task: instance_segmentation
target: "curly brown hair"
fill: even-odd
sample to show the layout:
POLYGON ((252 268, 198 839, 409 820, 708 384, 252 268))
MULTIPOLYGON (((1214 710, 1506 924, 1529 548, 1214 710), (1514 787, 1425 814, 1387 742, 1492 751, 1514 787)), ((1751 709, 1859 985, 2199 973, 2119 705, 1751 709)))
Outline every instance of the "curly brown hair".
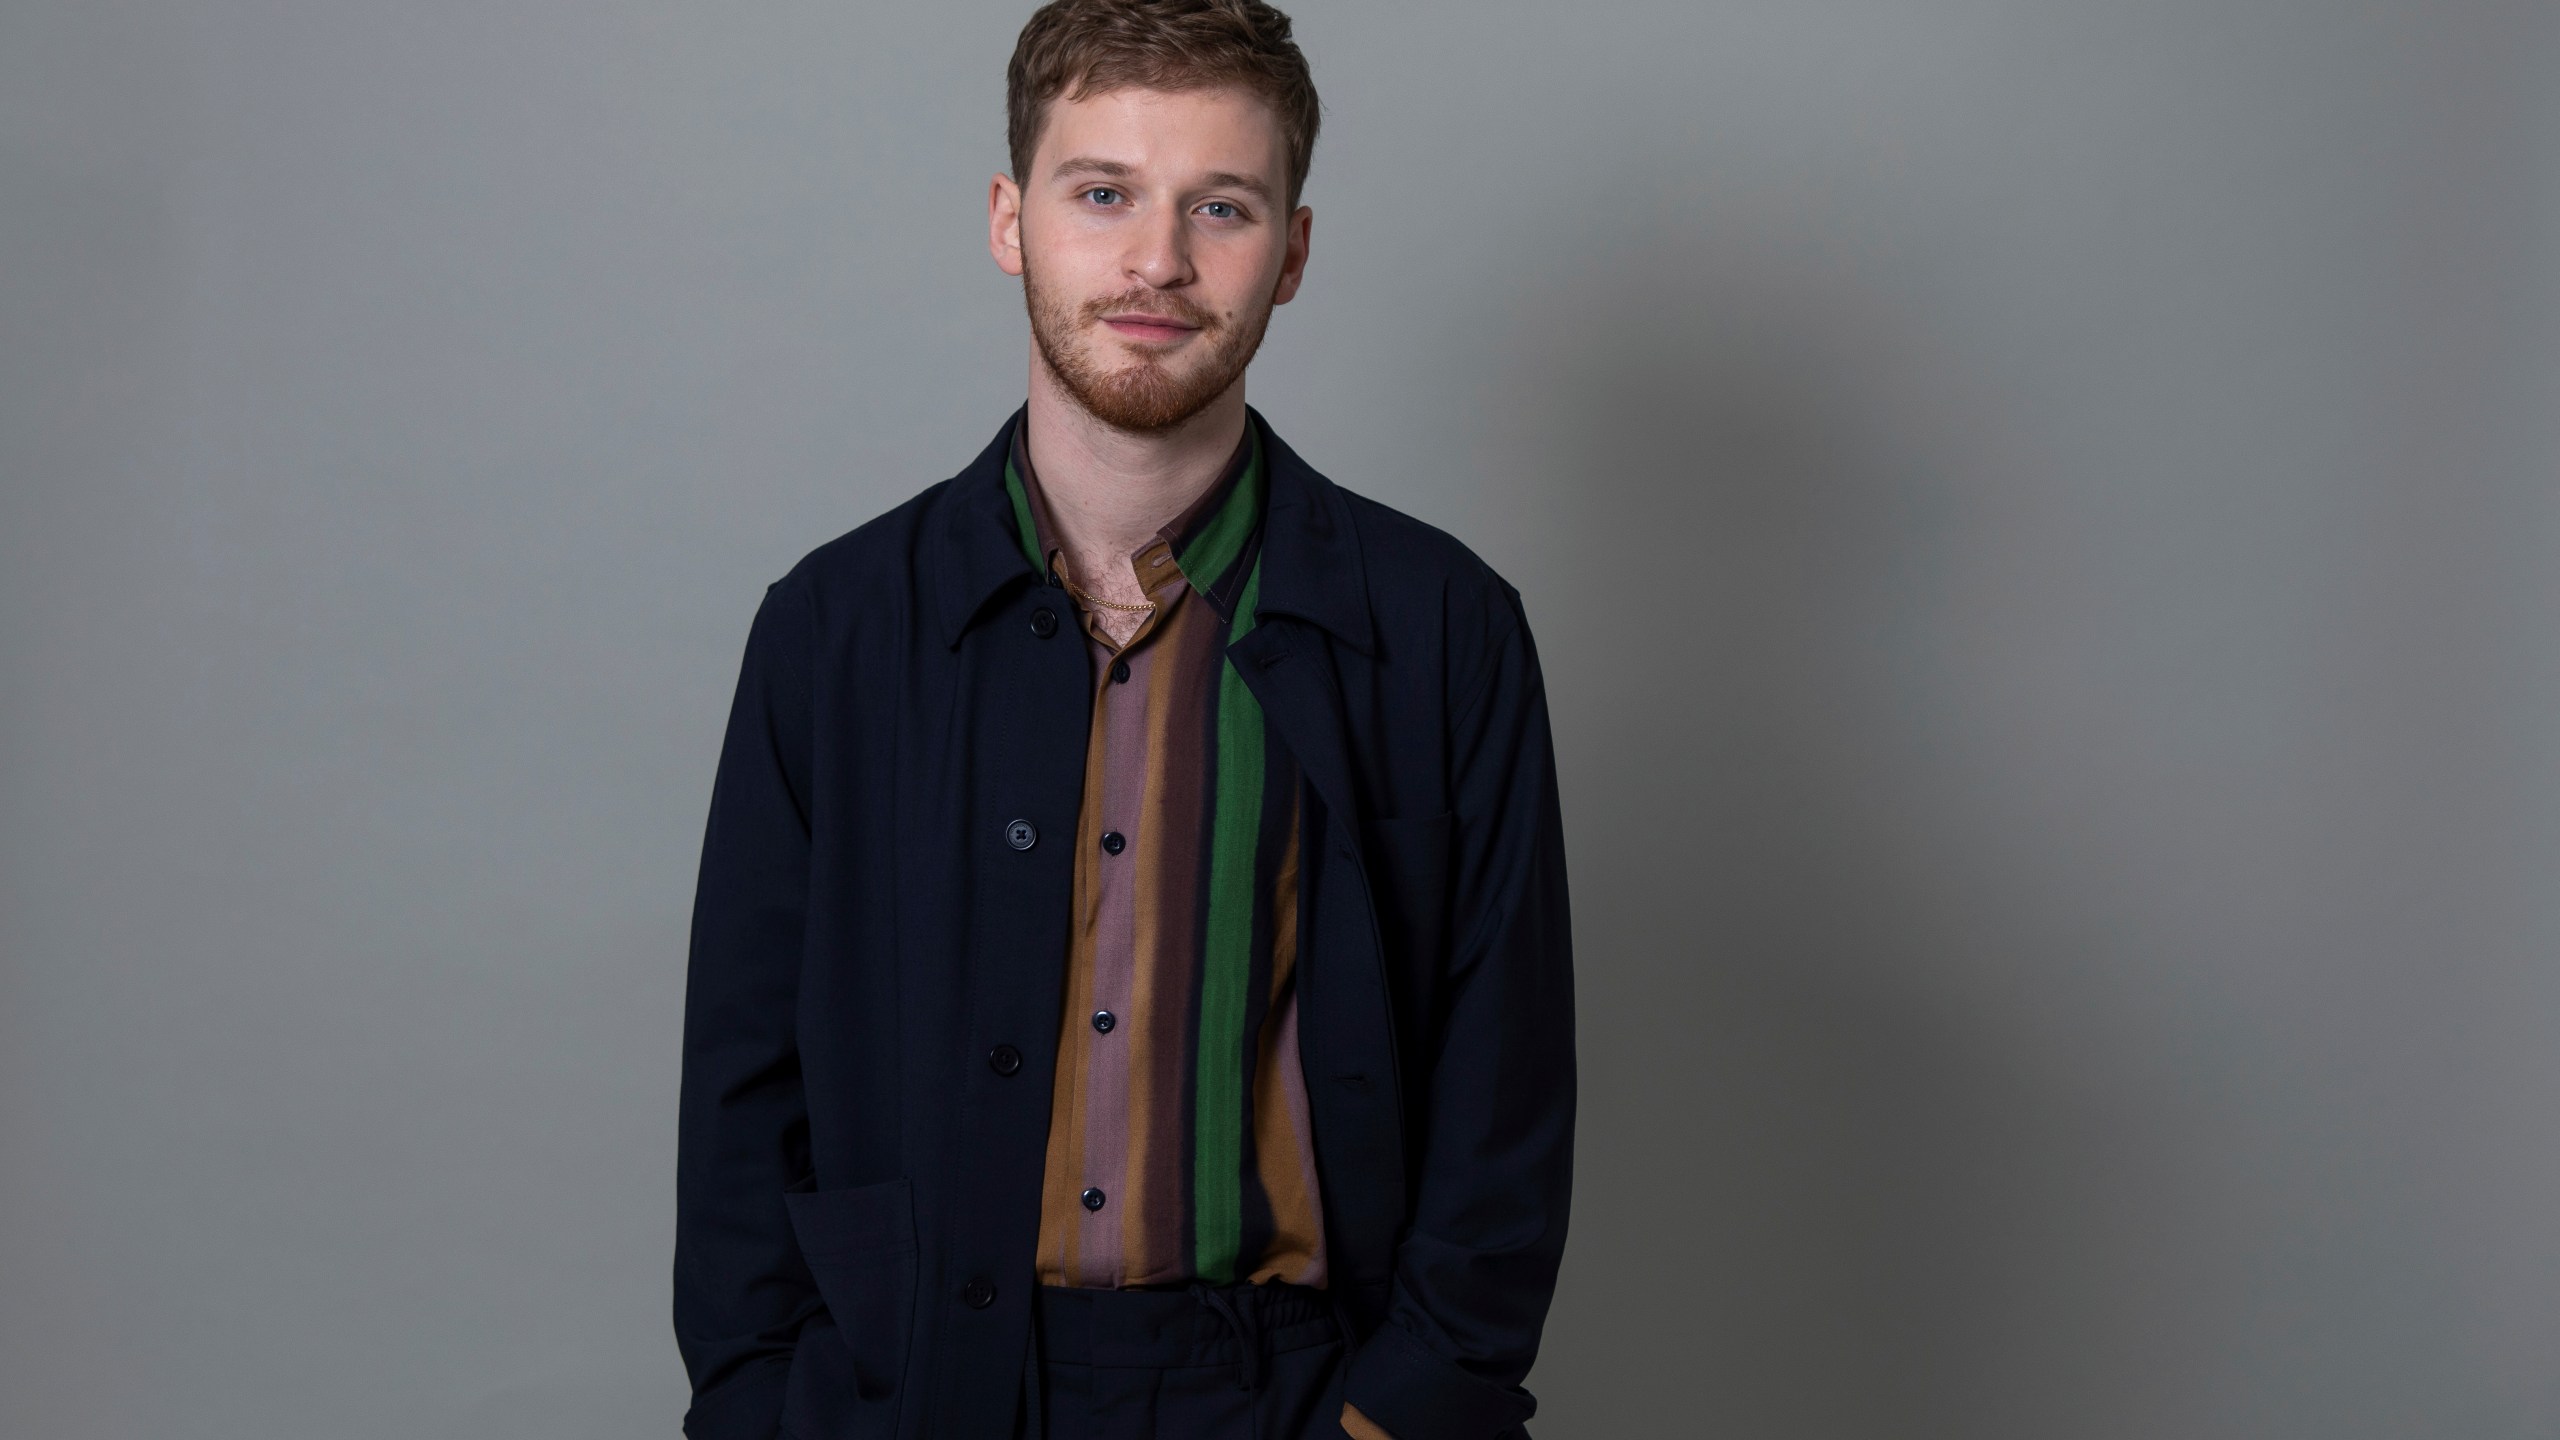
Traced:
POLYGON ((1243 86, 1269 101, 1280 121, 1287 147, 1287 203, 1294 209, 1309 168, 1319 125, 1319 102, 1305 57, 1292 40, 1290 17, 1260 0, 1052 0, 1033 14, 1022 31, 1007 72, 1008 143, 1014 180, 1024 183, 1050 101, 1063 95, 1072 100, 1123 88, 1189 90, 1231 85, 1243 86))

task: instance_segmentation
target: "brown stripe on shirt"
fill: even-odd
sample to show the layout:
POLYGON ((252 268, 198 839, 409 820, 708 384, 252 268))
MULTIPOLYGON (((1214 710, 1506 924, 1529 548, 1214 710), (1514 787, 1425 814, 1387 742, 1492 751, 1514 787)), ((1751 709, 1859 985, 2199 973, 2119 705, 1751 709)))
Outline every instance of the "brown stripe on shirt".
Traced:
MULTIPOLYGON (((1096 1287, 1176 1284, 1195 1278, 1192 1217, 1198 1021, 1214 791, 1214 725, 1232 604, 1259 546, 1252 542, 1216 575, 1187 575, 1176 556, 1227 505, 1260 493, 1239 483, 1255 457, 1250 431, 1218 481, 1130 560, 1155 610, 1125 644, 1115 644, 1079 600, 1095 684, 1083 799, 1076 834, 1073 923, 1036 1258, 1042 1283, 1096 1287), (1127 681, 1110 678, 1115 659, 1129 664, 1127 681), (1112 1013, 1108 1032, 1094 1025, 1096 1011, 1112 1013), (1116 855, 1102 846, 1106 833, 1122 839, 1116 855), (1099 1209, 1083 1203, 1088 1190, 1102 1192, 1099 1209)), ((1255 888, 1269 912, 1256 929, 1255 991, 1244 1021, 1244 1229, 1235 1278, 1325 1284, 1319 1190, 1297 1043, 1298 772, 1275 738, 1264 742, 1270 811, 1255 856, 1255 888)), ((1012 460, 1032 518, 1037 552, 1064 574, 1055 527, 1017 427, 1012 460)))

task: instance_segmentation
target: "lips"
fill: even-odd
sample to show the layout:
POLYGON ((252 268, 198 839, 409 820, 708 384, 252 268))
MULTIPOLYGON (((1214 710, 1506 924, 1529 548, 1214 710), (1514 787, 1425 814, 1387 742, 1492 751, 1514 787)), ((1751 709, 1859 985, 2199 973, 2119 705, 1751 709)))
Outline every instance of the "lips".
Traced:
POLYGON ((1125 312, 1102 317, 1103 323, 1125 337, 1145 341, 1173 341, 1197 332, 1201 327, 1178 318, 1142 312, 1125 312))

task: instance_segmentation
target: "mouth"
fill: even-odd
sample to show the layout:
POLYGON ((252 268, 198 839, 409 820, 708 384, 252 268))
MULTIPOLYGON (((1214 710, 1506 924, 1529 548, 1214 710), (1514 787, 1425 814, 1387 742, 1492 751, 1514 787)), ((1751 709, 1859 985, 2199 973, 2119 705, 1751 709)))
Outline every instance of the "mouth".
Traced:
POLYGON ((1138 312, 1102 316, 1102 323, 1123 338, 1147 344, 1160 344, 1177 342, 1197 332, 1202 327, 1173 317, 1138 312))

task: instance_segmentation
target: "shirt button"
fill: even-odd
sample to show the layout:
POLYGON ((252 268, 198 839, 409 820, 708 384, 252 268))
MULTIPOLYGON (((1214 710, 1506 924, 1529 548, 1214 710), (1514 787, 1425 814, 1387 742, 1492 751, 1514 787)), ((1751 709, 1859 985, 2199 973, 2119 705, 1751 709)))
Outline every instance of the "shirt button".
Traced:
POLYGON ((1125 683, 1130 679, 1131 669, 1127 661, 1123 659, 1114 661, 1109 672, 1112 680, 1117 683, 1125 683))
POLYGON ((1088 1188, 1082 1192, 1081 1199, 1083 1205, 1089 1211, 1098 1211, 1104 1206, 1106 1199, 1105 1193, 1098 1188, 1088 1188))
POLYGON ((985 1309, 993 1303, 996 1295, 996 1288, 992 1282, 983 1276, 975 1276, 967 1280, 961 1290, 961 1299, 973 1309, 985 1309))
POLYGON ((1026 819, 1016 819, 1008 823, 1005 832, 1006 843, 1016 851, 1026 851, 1034 846, 1037 840, 1036 828, 1026 819))
POLYGON ((988 1057, 990 1066, 1000 1076, 1011 1076, 1022 1068, 1023 1057, 1017 1048, 1008 1044, 1001 1044, 993 1048, 988 1057))
POLYGON ((1107 1010, 1097 1010, 1091 1018, 1091 1023, 1095 1031, 1108 1034, 1116 1026, 1116 1018, 1113 1013, 1107 1010))
POLYGON ((1107 854, 1117 855, 1123 851, 1126 843, 1124 838, 1119 832, 1110 831, 1104 833, 1100 838, 1101 845, 1107 854))
POLYGON ((1035 636, 1045 639, 1053 635, 1058 627, 1058 618, 1052 610, 1046 607, 1034 609, 1030 621, 1031 629, 1035 636))

